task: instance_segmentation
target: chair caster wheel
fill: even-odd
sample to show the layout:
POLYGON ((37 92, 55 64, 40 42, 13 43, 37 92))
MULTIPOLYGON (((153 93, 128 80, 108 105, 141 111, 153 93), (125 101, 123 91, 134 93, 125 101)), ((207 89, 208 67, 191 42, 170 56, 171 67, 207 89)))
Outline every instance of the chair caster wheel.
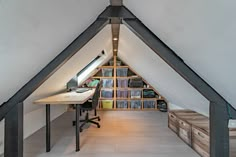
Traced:
POLYGON ((99 121, 102 119, 98 118, 98 122, 99 121))
POLYGON ((100 128, 100 125, 96 126, 99 128, 100 128))

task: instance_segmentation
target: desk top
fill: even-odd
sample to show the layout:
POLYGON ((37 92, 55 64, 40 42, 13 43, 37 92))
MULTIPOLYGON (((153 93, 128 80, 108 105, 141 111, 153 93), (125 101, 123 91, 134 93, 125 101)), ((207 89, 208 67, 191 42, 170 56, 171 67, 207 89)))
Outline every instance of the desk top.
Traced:
POLYGON ((92 89, 82 93, 71 92, 63 93, 56 95, 44 98, 34 101, 34 104, 44 104, 42 105, 49 104, 78 104, 82 104, 88 100, 88 99, 92 97, 95 91, 95 89, 92 89))

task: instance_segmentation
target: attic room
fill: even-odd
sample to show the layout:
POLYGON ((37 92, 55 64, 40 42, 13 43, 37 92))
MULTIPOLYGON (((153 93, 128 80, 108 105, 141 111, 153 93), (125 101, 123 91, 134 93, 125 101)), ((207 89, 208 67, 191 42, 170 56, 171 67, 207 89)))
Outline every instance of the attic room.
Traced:
POLYGON ((228 1, 186 1, 142 0, 138 1, 132 0, 82 0, 78 1, 74 0, 44 1, 34 0, 8 1, 0 0, 0 54, 1 74, 0 83, 1 87, 0 102, 0 156, 13 157, 70 156, 95 157, 104 156, 143 157, 166 156, 196 157, 200 156, 223 157, 236 157, 236 134, 235 109, 236 105, 235 90, 234 57, 234 42, 236 38, 234 14, 236 7, 236 2, 228 1), (45 99, 62 94, 68 94, 68 83, 75 77, 76 84, 73 88, 81 88, 88 80, 95 79, 100 81, 101 87, 97 86, 86 91, 92 93, 83 103, 70 100, 71 105, 60 102, 45 103, 45 99), (98 126, 88 122, 82 127, 79 121, 87 117, 87 111, 79 110, 87 103, 96 104, 95 112, 89 110, 89 117, 99 116, 98 126), (131 80, 138 77, 143 81, 140 87, 131 87, 131 80), (144 97, 146 88, 155 93, 155 97, 150 98, 144 97), (105 87, 104 82, 111 79, 113 84, 109 87, 105 87), (161 110, 160 102, 165 102, 167 109, 161 110), (96 93, 99 93, 98 103, 93 103, 96 93), (123 76, 118 73, 123 69, 127 70, 127 74, 123 76), (104 69, 112 69, 111 74, 105 75, 104 69), (133 91, 139 91, 140 97, 132 96, 133 91), (102 94, 108 91, 112 91, 106 99, 102 94), (125 88, 119 85, 119 80, 125 81, 125 88), (140 101, 140 105, 132 104, 140 101), (118 95, 123 92, 123 97, 118 95))

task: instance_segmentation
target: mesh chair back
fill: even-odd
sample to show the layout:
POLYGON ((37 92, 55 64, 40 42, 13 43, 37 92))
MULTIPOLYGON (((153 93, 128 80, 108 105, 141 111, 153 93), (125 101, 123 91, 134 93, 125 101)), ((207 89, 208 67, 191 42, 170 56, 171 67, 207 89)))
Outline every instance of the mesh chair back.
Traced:
POLYGON ((94 109, 98 106, 99 102, 100 92, 101 87, 99 82, 96 87, 95 92, 92 99, 92 108, 94 109))

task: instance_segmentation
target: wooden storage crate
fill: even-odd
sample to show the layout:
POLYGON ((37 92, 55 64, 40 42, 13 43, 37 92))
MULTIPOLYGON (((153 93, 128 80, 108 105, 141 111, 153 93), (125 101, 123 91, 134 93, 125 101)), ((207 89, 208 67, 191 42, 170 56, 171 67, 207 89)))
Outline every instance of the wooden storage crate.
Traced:
POLYGON ((231 129, 233 128, 229 129, 230 132, 229 133, 230 138, 232 139, 236 139, 236 129, 235 128, 231 129))
MULTIPOLYGON (((205 157, 210 157, 209 151, 210 149, 209 145, 210 141, 210 136, 209 138, 210 133, 209 126, 209 118, 205 116, 190 110, 170 110, 168 116, 168 125, 170 129, 171 129, 178 134, 180 138, 193 148, 200 156, 205 157)), ((236 145, 236 129, 229 129, 230 139, 230 143, 231 141, 232 145, 230 145, 230 157, 236 157, 236 153, 235 149, 236 145)))
POLYGON ((235 138, 230 138, 230 157, 236 157, 236 138, 234 137, 235 138))
POLYGON ((188 116, 196 116, 200 115, 200 114, 193 111, 194 112, 174 112, 174 113, 177 117, 188 116))
POLYGON ((192 134, 192 124, 195 123, 203 123, 204 121, 208 122, 208 120, 205 116, 198 114, 200 115, 193 115, 183 116, 177 117, 178 121, 179 130, 178 134, 181 139, 189 145, 191 146, 192 134))
MULTIPOLYGON (((210 132, 209 125, 209 121, 208 119, 208 123, 194 124, 193 123, 192 130, 192 148, 197 152, 203 157, 210 157, 210 132)), ((230 139, 230 141, 235 141, 236 137, 236 130, 234 129, 229 129, 230 139)), ((235 147, 234 145, 230 145, 231 149, 230 148, 231 153, 230 157, 232 157, 236 156, 235 147)))
MULTIPOLYGON (((209 146, 210 140, 210 134, 209 123, 204 123, 200 124, 200 123, 198 124, 194 124, 192 127, 192 145, 193 149, 197 152, 202 156, 205 157, 209 157, 210 155, 210 144, 209 146)), ((236 157, 235 145, 236 143, 236 129, 229 129, 230 141, 231 143, 232 141, 232 145, 230 145, 230 157, 236 157)))
POLYGON ((168 116, 168 127, 173 131, 178 134, 179 130, 178 122, 177 117, 176 115, 182 113, 184 115, 186 113, 197 113, 191 110, 183 109, 185 110, 170 110, 168 116))
POLYGON ((204 124, 200 126, 199 125, 197 126, 193 125, 192 128, 192 148, 203 157, 210 157, 209 152, 209 144, 210 140, 209 135, 209 124, 204 124))
POLYGON ((172 113, 174 112, 169 112, 168 115, 168 127, 173 131, 178 134, 178 124, 176 116, 172 113))
POLYGON ((191 124, 190 124, 185 121, 181 119, 179 119, 178 122, 179 127, 179 131, 178 134, 181 139, 189 145, 191 145, 191 124))

